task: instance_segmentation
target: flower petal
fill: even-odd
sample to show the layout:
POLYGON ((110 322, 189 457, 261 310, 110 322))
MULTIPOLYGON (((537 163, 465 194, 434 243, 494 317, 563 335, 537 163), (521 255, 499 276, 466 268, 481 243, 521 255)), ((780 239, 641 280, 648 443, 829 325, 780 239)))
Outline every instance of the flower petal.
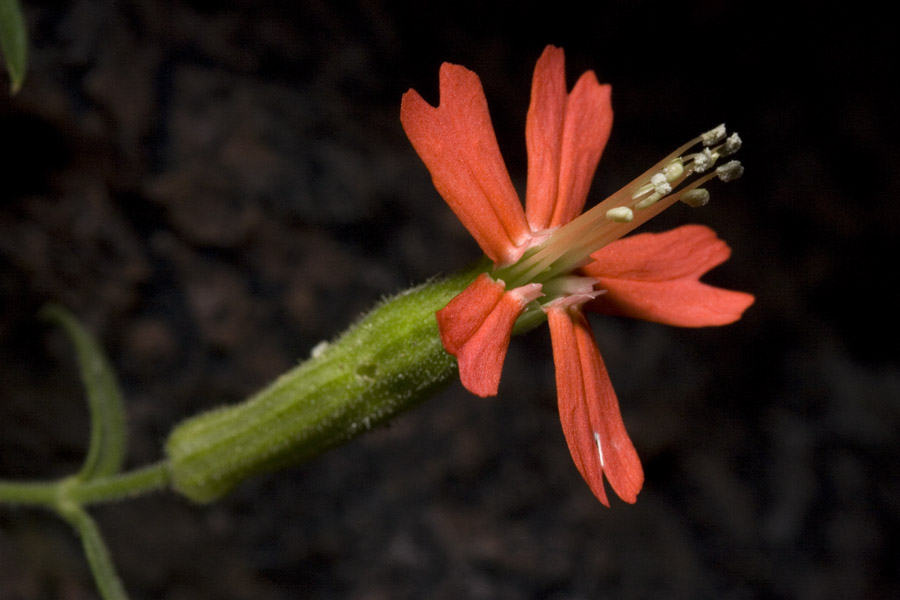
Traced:
POLYGON ((530 235, 522 206, 512 184, 497 143, 480 80, 476 74, 458 65, 444 63, 440 70, 440 105, 432 108, 414 89, 403 95, 401 107, 401 122, 411 142, 431 173, 435 187, 487 255, 498 265, 516 260, 521 252, 516 250, 530 235))
POLYGON ((588 71, 581 76, 569 96, 566 105, 566 118, 563 130, 558 196, 556 206, 549 227, 553 228, 568 223, 582 212, 596 168, 611 132, 613 117, 611 102, 611 86, 599 84, 593 71, 588 71))
POLYGON ((555 365, 560 419, 569 449, 577 468, 595 495, 604 505, 609 506, 603 483, 604 473, 616 495, 626 502, 634 503, 643 483, 644 476, 640 461, 623 423, 617 399, 589 325, 580 309, 568 309, 560 305, 551 305, 547 308, 555 365))
POLYGON ((563 50, 549 45, 538 60, 533 77, 531 101, 526 124, 526 138, 528 154, 528 174, 526 198, 526 212, 529 225, 534 232, 566 224, 581 213, 596 167, 609 136, 612 127, 611 86, 599 84, 593 72, 589 71, 583 74, 570 94, 566 94, 564 59, 563 50))
POLYGON ((536 64, 532 83, 531 98, 526 123, 526 142, 528 161, 526 195, 526 216, 532 231, 540 231, 549 227, 557 197, 562 139, 567 95, 565 79, 564 54, 563 49, 547 46, 536 64))
POLYGON ((442 341, 447 352, 457 357, 462 385, 471 392, 483 397, 497 394, 503 364, 515 322, 528 303, 541 295, 541 285, 531 284, 504 292, 505 284, 501 281, 494 281, 486 274, 481 274, 475 281, 436 314, 442 341))
POLYGON ((676 326, 691 327, 722 325, 736 321, 755 300, 751 294, 718 288, 700 282, 699 278, 709 270, 725 261, 730 255, 730 248, 708 227, 697 225, 686 225, 667 232, 657 234, 649 233, 640 234, 612 242, 591 256, 595 261, 581 269, 588 275, 596 279, 598 287, 607 291, 586 306, 590 309, 602 313, 632 317, 676 326))
POLYGON ((448 353, 457 356, 460 349, 476 332, 503 296, 505 289, 505 284, 501 281, 494 281, 485 273, 481 273, 472 283, 456 296, 442 309, 436 312, 437 321, 442 342, 448 353))

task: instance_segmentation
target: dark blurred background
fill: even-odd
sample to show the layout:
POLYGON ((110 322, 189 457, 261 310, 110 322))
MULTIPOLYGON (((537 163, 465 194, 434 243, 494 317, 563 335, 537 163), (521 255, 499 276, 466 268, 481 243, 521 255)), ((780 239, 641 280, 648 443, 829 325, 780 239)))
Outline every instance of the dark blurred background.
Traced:
MULTIPOLYGON (((481 75, 504 156, 521 193, 525 179, 524 124, 533 65, 547 42, 565 47, 570 84, 587 68, 614 86, 615 125, 588 202, 598 202, 685 140, 722 121, 743 135, 746 176, 736 184, 714 186, 708 208, 673 208, 647 227, 658 230, 689 222, 708 224, 730 243, 735 254, 706 281, 752 292, 758 300, 738 325, 689 331, 608 317, 593 325, 648 479, 636 505, 600 506, 572 465, 556 414, 552 359, 546 327, 513 341, 498 398, 480 400, 456 384, 396 422, 298 468, 251 481, 214 506, 195 506, 170 493, 94 509, 132 597, 177 599, 394 598, 899 598, 900 468, 900 371, 896 290, 900 225, 895 24, 863 3, 570 2, 351 2, 24 0, 32 39, 29 76, 19 96, 0 95, 0 199, 0 478, 49 478, 76 471, 87 443, 87 415, 71 350, 62 336, 38 322, 36 312, 46 301, 61 302, 84 320, 112 356, 127 397, 131 467, 157 460, 167 432, 178 420, 210 407, 239 401, 293 365, 386 294, 470 263, 479 250, 439 197, 399 126, 399 96, 412 86, 435 103, 440 62, 464 64, 481 75)), ((0 507, 0 599, 95 598, 78 541, 65 525, 41 511, 0 507)))

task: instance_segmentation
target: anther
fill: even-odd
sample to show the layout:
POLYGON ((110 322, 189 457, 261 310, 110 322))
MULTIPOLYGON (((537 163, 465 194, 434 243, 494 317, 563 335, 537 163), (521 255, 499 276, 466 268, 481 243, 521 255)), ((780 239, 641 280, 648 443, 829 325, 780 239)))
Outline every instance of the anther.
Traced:
POLYGON ((665 167, 664 167, 662 171, 666 178, 667 182, 671 183, 680 178, 684 171, 682 159, 679 157, 665 167))
MULTIPOLYGON (((729 182, 741 176, 743 168, 738 161, 733 161, 714 169, 719 158, 733 154, 741 147, 741 139, 736 133, 728 135, 723 124, 682 145, 629 184, 602 202, 546 236, 517 262, 494 271, 495 279, 503 279, 511 290, 530 283, 550 284, 563 276, 568 276, 576 269, 590 262, 592 253, 624 235, 679 201, 696 208, 708 203, 710 195, 702 186, 714 178, 729 182)), ((544 293, 551 298, 555 296, 545 288, 544 293)))
POLYGON ((654 204, 665 195, 659 192, 654 192, 645 198, 641 200, 634 205, 634 208, 640 210, 646 209, 654 204))
POLYGON ((727 138, 719 151, 721 156, 729 156, 739 151, 743 142, 737 133, 733 133, 727 138))
POLYGON ((638 188, 633 194, 631 198, 635 200, 641 197, 654 190, 655 186, 651 183, 647 183, 638 188))
POLYGON ((709 148, 704 148, 702 152, 699 152, 693 156, 693 162, 692 166, 695 173, 702 173, 709 169, 718 157, 712 153, 709 148))
POLYGON ((681 196, 680 200, 687 205, 695 208, 704 206, 708 203, 710 196, 709 192, 703 188, 697 188, 688 191, 681 196))
POLYGON ((651 183, 653 186, 656 193, 663 195, 670 193, 672 188, 668 181, 666 174, 663 172, 655 173, 651 178, 651 183))
POLYGON ((721 166, 716 169, 716 176, 722 181, 726 183, 738 179, 743 174, 744 169, 740 162, 736 160, 733 160, 721 166))
POLYGON ((628 206, 622 206, 610 209, 606 213, 606 218, 614 222, 627 223, 632 221, 634 216, 633 212, 628 206))
POLYGON ((700 135, 703 146, 709 147, 719 143, 726 137, 727 132, 724 124, 720 124, 720 125, 700 135))

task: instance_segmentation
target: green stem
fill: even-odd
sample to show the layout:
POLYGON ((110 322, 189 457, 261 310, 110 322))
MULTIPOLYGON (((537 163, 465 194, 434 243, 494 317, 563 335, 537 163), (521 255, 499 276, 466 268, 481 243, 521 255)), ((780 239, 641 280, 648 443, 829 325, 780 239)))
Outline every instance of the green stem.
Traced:
POLYGON ((61 507, 60 512, 61 516, 73 526, 81 539, 90 568, 103 600, 127 600, 128 596, 119 577, 116 572, 110 553, 95 522, 80 506, 73 504, 61 507))
POLYGON ((71 477, 49 482, 22 482, 0 481, 0 503, 9 504, 35 505, 58 510, 62 503, 74 503, 80 505, 89 505, 142 495, 166 488, 170 481, 169 465, 166 460, 131 472, 84 481, 71 477))
POLYGON ((84 505, 113 501, 128 497, 133 497, 143 495, 166 488, 170 482, 169 461, 161 461, 149 466, 133 471, 117 475, 97 478, 80 483, 71 489, 69 497, 78 503, 84 505))
POLYGON ((11 504, 37 505, 52 508, 56 505, 58 482, 22 482, 0 481, 0 503, 11 504))

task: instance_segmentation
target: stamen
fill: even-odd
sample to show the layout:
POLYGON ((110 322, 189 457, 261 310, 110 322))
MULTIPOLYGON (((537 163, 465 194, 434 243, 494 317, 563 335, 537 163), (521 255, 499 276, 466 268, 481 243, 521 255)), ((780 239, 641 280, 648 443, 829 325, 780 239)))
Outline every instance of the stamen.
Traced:
POLYGON ((720 154, 722 156, 729 156, 737 152, 742 147, 742 141, 737 133, 734 133, 728 137, 722 147, 720 154))
POLYGON ((716 169, 716 176, 722 181, 727 183, 738 179, 743 174, 744 169, 740 162, 736 160, 733 160, 721 166, 716 169))
POLYGON ((530 282, 544 283, 558 276, 569 274, 591 261, 590 255, 609 243, 623 236, 680 200, 691 206, 703 206, 709 201, 709 193, 699 187, 715 177, 725 182, 733 181, 743 173, 743 168, 738 161, 732 161, 708 173, 719 158, 735 153, 742 145, 738 134, 728 136, 723 124, 688 142, 611 196, 567 224, 551 232, 541 232, 546 238, 539 241, 516 263, 496 270, 492 276, 506 280, 509 287, 517 287, 530 282), (693 151, 699 145, 704 146, 693 151))
POLYGON ((652 183, 649 183, 642 186, 636 190, 632 196, 632 199, 636 200, 644 196, 648 193, 655 189, 652 183))
POLYGON ((703 146, 709 147, 719 143, 725 138, 727 132, 724 124, 721 124, 716 127, 700 135, 703 146))
POLYGON ((654 204, 665 195, 657 191, 640 201, 635 204, 635 209, 642 210, 648 208, 654 204))
POLYGON ((680 200, 687 205, 695 208, 704 206, 708 203, 710 196, 709 192, 703 188, 696 188, 682 194, 680 200))
POLYGON ((714 163, 718 157, 708 148, 704 148, 702 152, 695 154, 691 157, 693 159, 692 166, 693 173, 702 173, 708 170, 714 163))
POLYGON ((632 209, 625 206, 621 206, 610 209, 606 212, 606 218, 612 221, 624 223, 631 222, 634 216, 632 209))
POLYGON ((651 183, 654 187, 655 192, 663 195, 671 192, 672 188, 665 173, 661 172, 654 174, 651 178, 651 183))
POLYGON ((681 158, 678 158, 663 169, 663 173, 669 183, 672 183, 681 177, 684 172, 683 162, 681 158))

